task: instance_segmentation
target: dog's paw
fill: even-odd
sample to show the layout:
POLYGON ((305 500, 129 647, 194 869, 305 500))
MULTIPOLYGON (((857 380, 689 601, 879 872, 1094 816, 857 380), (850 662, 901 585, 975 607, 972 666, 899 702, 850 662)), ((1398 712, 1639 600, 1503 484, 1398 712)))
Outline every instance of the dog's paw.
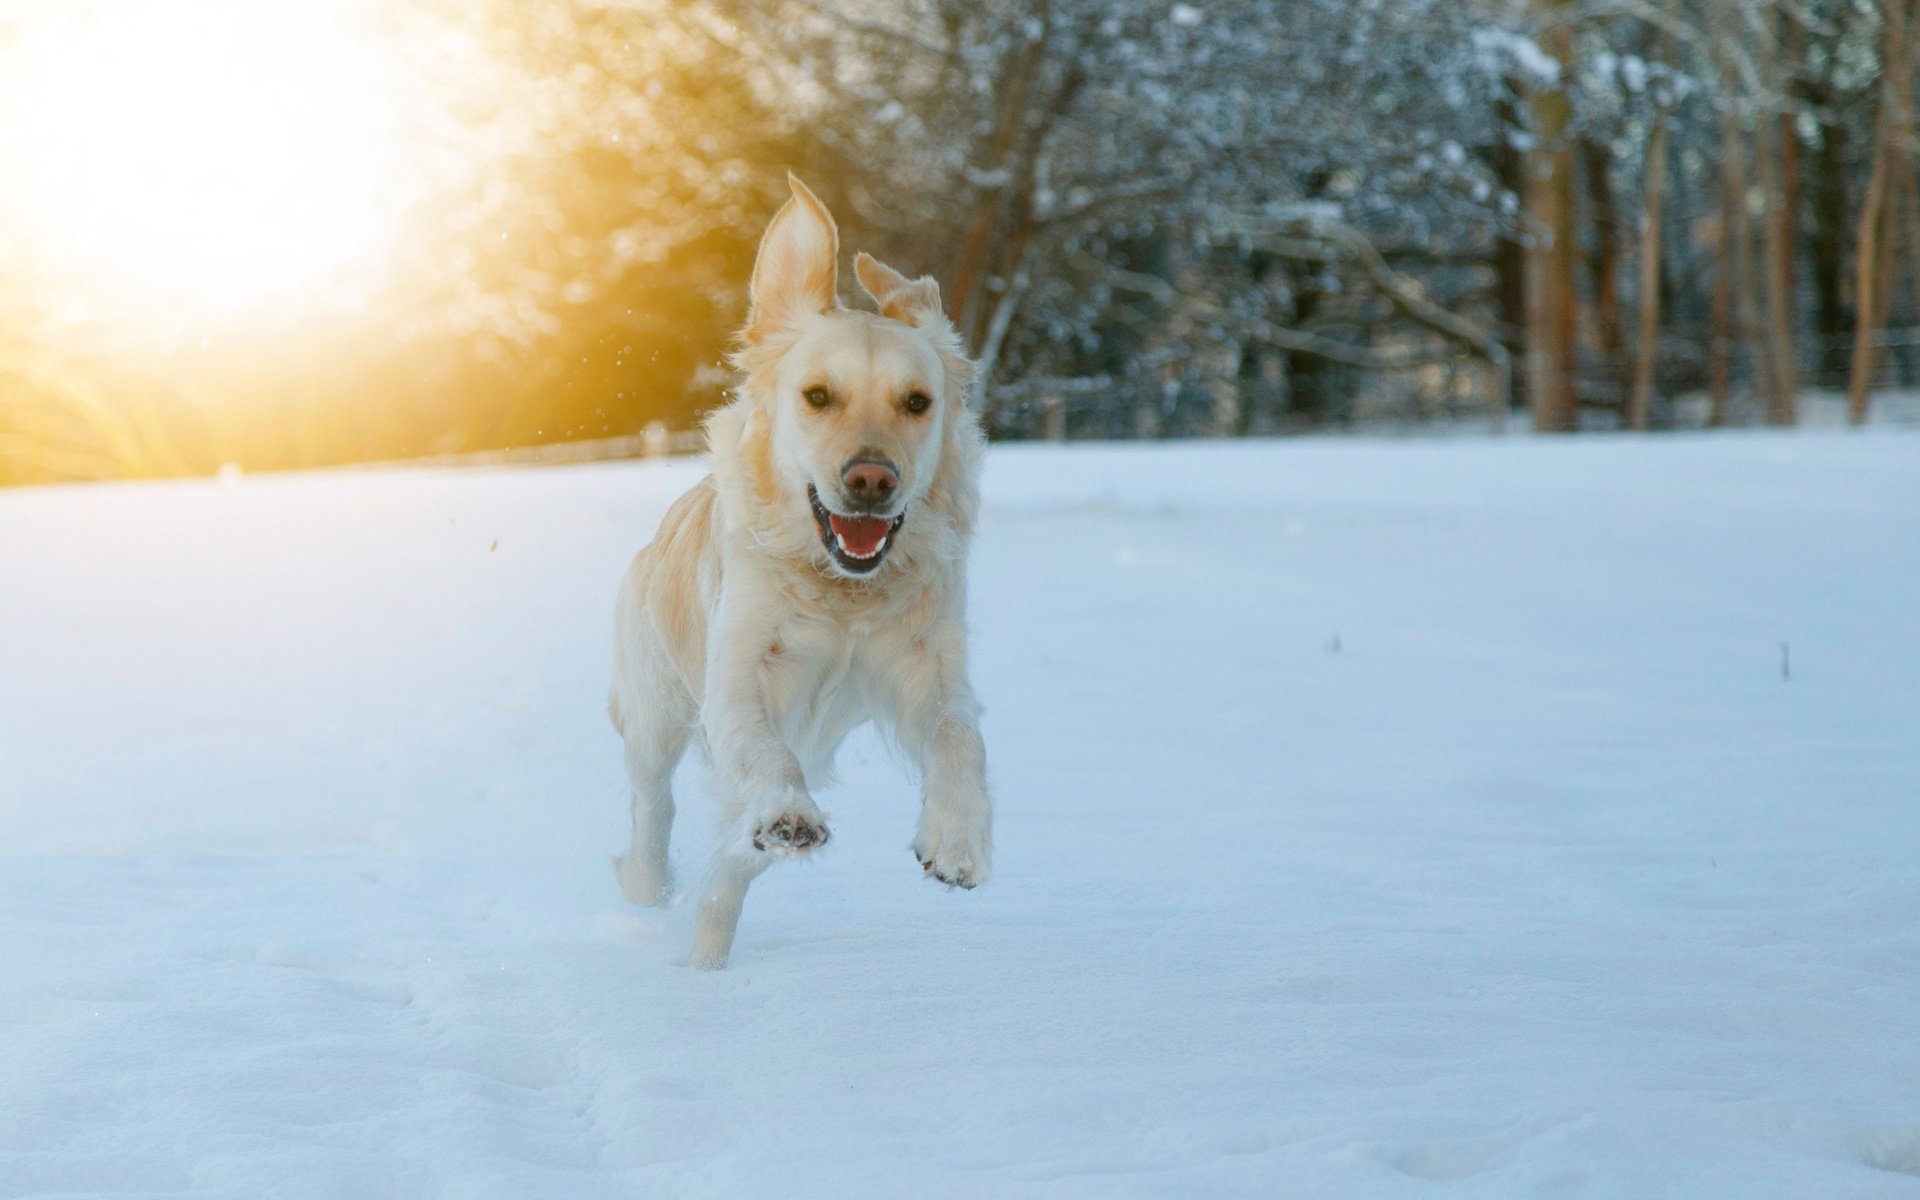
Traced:
POLYGON ((990 844, 985 824, 956 820, 923 820, 922 827, 911 848, 925 875, 951 887, 971 889, 986 881, 990 868, 990 844))
POLYGON ((757 851, 783 853, 797 853, 809 851, 825 844, 830 839, 830 832, 818 810, 804 811, 790 809, 772 816, 756 825, 752 833, 752 845, 757 851))

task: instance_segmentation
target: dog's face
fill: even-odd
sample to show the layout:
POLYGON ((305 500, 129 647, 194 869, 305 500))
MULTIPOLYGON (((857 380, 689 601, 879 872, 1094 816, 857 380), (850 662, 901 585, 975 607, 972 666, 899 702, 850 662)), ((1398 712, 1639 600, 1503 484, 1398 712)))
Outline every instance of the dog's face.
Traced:
POLYGON ((953 336, 931 279, 911 281, 863 253, 856 262, 856 275, 880 308, 879 314, 843 309, 836 304, 838 233, 821 202, 795 180, 793 197, 777 215, 763 238, 752 281, 752 306, 742 359, 754 362, 752 386, 771 433, 771 464, 780 492, 810 509, 833 574, 868 576, 881 566, 899 531, 934 482, 953 410, 964 402, 964 380, 955 380, 940 347, 952 348, 953 336))
POLYGON ((865 314, 837 312, 813 321, 779 365, 773 419, 775 460, 782 478, 806 493, 832 563, 847 574, 868 574, 879 566, 914 502, 925 492, 939 461, 945 387, 939 355, 906 327, 865 314))

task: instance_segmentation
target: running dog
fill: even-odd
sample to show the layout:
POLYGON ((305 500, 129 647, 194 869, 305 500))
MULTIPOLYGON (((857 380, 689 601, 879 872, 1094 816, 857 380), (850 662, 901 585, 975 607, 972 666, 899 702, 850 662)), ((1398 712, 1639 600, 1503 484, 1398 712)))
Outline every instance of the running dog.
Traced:
POLYGON ((838 303, 838 231, 824 204, 790 175, 791 195, 763 235, 751 279, 749 317, 736 342, 737 390, 706 422, 711 474, 677 500, 625 574, 618 597, 610 718, 622 738, 631 786, 632 844, 615 865, 624 894, 637 904, 666 905, 674 897, 668 844, 675 811, 670 778, 689 741, 697 738, 707 762, 722 829, 697 897, 691 965, 708 970, 725 966, 751 881, 779 859, 815 854, 830 834, 811 792, 828 781, 837 747, 852 729, 871 719, 890 735, 922 775, 922 803, 913 852, 927 878, 970 890, 989 875, 992 813, 966 651, 964 566, 977 514, 983 439, 968 403, 975 373, 931 278, 910 279, 862 252, 854 272, 877 312, 844 308, 838 303))

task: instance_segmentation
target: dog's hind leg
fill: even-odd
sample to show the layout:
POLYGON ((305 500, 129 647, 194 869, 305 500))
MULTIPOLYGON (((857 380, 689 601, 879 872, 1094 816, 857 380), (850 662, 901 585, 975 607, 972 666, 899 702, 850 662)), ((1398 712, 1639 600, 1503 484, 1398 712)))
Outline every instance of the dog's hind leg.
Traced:
POLYGON ((626 767, 631 783, 631 839, 628 851, 614 860, 623 894, 633 903, 663 907, 672 900, 672 876, 669 858, 669 842, 675 811, 671 778, 686 746, 690 732, 687 721, 678 719, 663 698, 653 698, 654 702, 636 706, 641 712, 621 712, 626 767))

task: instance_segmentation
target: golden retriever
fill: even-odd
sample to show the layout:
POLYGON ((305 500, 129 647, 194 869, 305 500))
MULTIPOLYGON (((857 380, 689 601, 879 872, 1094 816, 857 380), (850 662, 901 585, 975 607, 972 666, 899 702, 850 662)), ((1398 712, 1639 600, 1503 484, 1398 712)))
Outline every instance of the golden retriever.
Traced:
POLYGON ((838 231, 827 209, 792 176, 792 194, 763 235, 751 279, 749 316, 733 358, 741 379, 733 398, 706 421, 712 473, 672 505, 651 544, 634 558, 619 591, 610 716, 622 738, 631 786, 632 844, 615 865, 625 896, 638 903, 664 906, 673 896, 668 847, 674 808, 670 778, 691 736, 702 746, 722 825, 697 901, 691 965, 714 970, 727 962, 747 888, 776 859, 813 853, 828 841, 829 829, 810 792, 828 780, 836 749, 850 730, 870 719, 890 734, 922 774, 922 807, 912 849, 927 877, 966 889, 983 882, 989 870, 991 815, 977 705, 967 674, 964 564, 977 513, 982 437, 968 403, 974 372, 930 278, 911 280, 862 252, 854 262, 858 281, 879 311, 851 310, 838 304, 838 231))

